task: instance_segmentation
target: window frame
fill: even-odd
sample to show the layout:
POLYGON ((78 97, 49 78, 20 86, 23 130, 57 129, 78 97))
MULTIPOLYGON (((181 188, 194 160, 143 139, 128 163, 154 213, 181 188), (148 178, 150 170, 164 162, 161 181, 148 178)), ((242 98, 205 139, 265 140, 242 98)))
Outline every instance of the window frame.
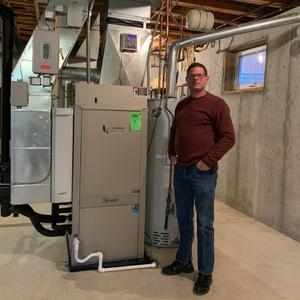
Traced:
POLYGON ((225 53, 223 71, 222 94, 242 93, 245 92, 263 91, 265 87, 266 82, 267 58, 268 46, 266 38, 260 40, 237 46, 236 47, 227 49, 225 53), (239 70, 239 59, 241 55, 251 54, 261 52, 263 48, 266 52, 265 65, 265 69, 264 84, 257 84, 252 86, 250 85, 245 85, 241 88, 238 84, 239 70))

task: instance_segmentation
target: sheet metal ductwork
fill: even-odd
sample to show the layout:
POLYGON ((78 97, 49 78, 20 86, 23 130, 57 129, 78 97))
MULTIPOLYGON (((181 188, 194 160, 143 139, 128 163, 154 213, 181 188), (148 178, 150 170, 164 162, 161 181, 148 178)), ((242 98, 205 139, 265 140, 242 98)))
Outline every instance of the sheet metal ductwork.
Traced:
MULTIPOLYGON (((13 71, 12 80, 27 82, 29 86, 29 105, 21 108, 13 106, 11 110, 11 146, 10 150, 11 162, 11 204, 16 205, 40 202, 51 202, 51 153, 52 147, 51 143, 52 119, 51 115, 53 100, 57 100, 59 95, 54 94, 51 86, 38 86, 30 85, 30 77, 37 77, 32 71, 33 38, 31 38, 24 50, 18 62, 13 71)), ((121 1, 111 0, 101 6, 100 29, 102 43, 101 47, 102 51, 98 58, 98 68, 101 72, 100 80, 97 75, 93 79, 101 84, 124 85, 141 86, 144 78, 149 47, 151 40, 151 33, 146 28, 146 23, 151 11, 151 0, 136 1, 132 0, 121 1), (120 36, 124 33, 136 37, 136 44, 137 48, 135 52, 120 51, 120 36)), ((86 0, 78 0, 74 6, 73 1, 49 0, 47 9, 52 10, 58 5, 63 5, 67 13, 57 15, 56 28, 51 28, 51 22, 47 22, 42 17, 36 29, 54 30, 59 33, 59 45, 62 54, 59 59, 59 71, 65 66, 71 51, 87 18, 87 14, 90 1, 86 0), (82 20, 78 23, 78 18, 69 19, 69 7, 76 11, 78 7, 82 8, 82 20)), ((81 69, 75 80, 86 81, 85 71, 81 69)))
POLYGON ((100 54, 98 67, 101 71, 100 78, 100 84, 125 85, 142 86, 146 69, 146 65, 149 48, 151 40, 151 31, 146 29, 146 24, 147 20, 150 16, 151 10, 151 1, 147 0, 138 1, 130 0, 122 1, 112 0, 107 2, 107 16, 102 16, 101 27, 102 34, 101 38, 103 46, 100 54), (128 34, 136 38, 136 51, 129 52, 121 50, 121 35, 128 34))
MULTIPOLYGON (((30 76, 36 77, 37 75, 32 72, 33 37, 31 37, 20 58, 14 69, 12 76, 12 81, 23 81, 29 84, 29 106, 21 108, 12 107, 11 114, 11 204, 23 204, 39 202, 50 202, 51 196, 51 125, 51 112, 52 100, 57 96, 52 94, 52 87, 47 87, 30 85, 30 76)), ((78 37, 81 30, 79 26, 68 27, 68 14, 57 15, 56 21, 58 25, 55 30, 59 33, 59 46, 63 55, 60 56, 59 63, 60 70, 65 63, 78 37)), ((77 7, 82 7, 83 14, 82 15, 81 25, 82 27, 87 16, 88 0, 77 0, 77 7)), ((72 1, 49 0, 47 8, 52 9, 59 4, 63 5, 66 9, 70 5, 72 1)), ((49 29, 49 22, 41 21, 35 30, 40 29, 49 29)))
MULTIPOLYGON (((151 9, 151 1, 147 0, 136 1, 132 0, 121 1, 113 0, 102 1, 101 11, 94 24, 90 33, 91 37, 89 47, 91 54, 91 81, 97 83, 104 84, 142 86, 145 74, 147 58, 151 39, 151 31, 145 28, 150 17, 151 9), (136 36, 136 51, 127 52, 121 50, 121 36, 127 34, 131 36, 136 36), (96 43, 99 41, 98 28, 100 31, 100 46, 96 43), (94 64, 97 59, 97 65, 94 64), (96 52, 99 55, 95 56, 96 52)), ((72 68, 62 70, 62 79, 70 80, 70 73, 75 75, 74 80, 86 81, 86 72, 84 69, 87 63, 76 63, 68 65, 72 68)), ((83 59, 87 60, 86 39, 77 53, 76 58, 82 61, 83 59)))

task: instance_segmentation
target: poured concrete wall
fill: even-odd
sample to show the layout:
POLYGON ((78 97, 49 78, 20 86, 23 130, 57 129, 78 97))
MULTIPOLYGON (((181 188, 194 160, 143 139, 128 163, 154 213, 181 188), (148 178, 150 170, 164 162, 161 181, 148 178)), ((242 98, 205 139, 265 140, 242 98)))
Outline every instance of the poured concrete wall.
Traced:
MULTIPOLYGON (((206 51, 199 55, 198 60, 207 65, 210 74, 209 91, 222 97, 230 106, 236 132, 237 140, 235 147, 220 162, 217 196, 220 200, 299 241, 300 241, 300 37, 296 36, 295 31, 296 25, 289 25, 273 29, 255 32, 234 37, 233 41, 226 39, 216 43, 206 51), (241 46, 261 39, 267 37, 267 58, 265 87, 263 91, 255 91, 243 93, 227 94, 222 94, 222 84, 225 52, 226 48, 241 46)), ((289 12, 300 12, 300 8, 289 12)))

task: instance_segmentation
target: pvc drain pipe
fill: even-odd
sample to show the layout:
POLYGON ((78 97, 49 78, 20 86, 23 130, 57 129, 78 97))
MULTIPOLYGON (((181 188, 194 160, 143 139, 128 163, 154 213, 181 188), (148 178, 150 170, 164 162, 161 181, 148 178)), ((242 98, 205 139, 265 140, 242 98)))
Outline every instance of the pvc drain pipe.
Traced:
POLYGON ((118 271, 135 269, 148 268, 153 268, 157 266, 156 262, 153 262, 149 264, 133 265, 129 266, 115 267, 105 268, 102 266, 103 260, 103 253, 101 252, 97 252, 89 254, 88 256, 82 259, 79 258, 79 246, 80 242, 78 238, 74 236, 73 244, 75 261, 79 263, 84 263, 93 257, 99 257, 98 272, 105 272, 118 271))

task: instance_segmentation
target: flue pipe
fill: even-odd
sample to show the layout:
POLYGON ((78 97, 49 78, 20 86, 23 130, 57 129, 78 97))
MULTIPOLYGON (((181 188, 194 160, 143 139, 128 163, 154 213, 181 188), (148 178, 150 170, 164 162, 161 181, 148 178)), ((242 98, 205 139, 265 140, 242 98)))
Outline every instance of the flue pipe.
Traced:
POLYGON ((231 27, 227 29, 217 30, 210 33, 206 33, 185 38, 173 43, 169 50, 167 70, 167 98, 174 98, 175 96, 176 75, 177 67, 177 56, 179 49, 190 46, 198 44, 202 44, 229 37, 250 32, 262 30, 280 26, 287 25, 295 23, 300 22, 300 14, 292 14, 283 16, 255 22, 248 23, 237 27, 231 27))

